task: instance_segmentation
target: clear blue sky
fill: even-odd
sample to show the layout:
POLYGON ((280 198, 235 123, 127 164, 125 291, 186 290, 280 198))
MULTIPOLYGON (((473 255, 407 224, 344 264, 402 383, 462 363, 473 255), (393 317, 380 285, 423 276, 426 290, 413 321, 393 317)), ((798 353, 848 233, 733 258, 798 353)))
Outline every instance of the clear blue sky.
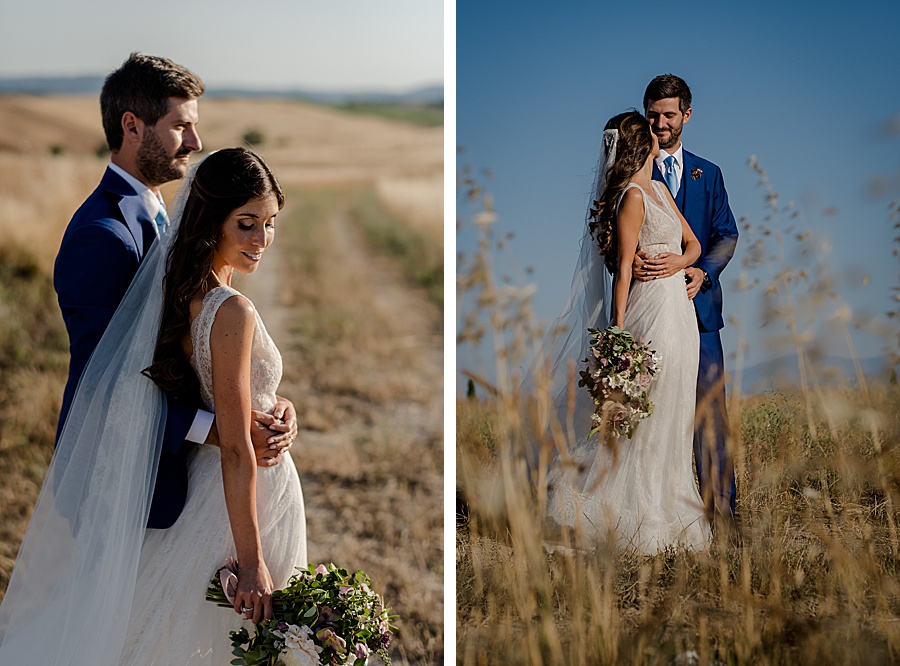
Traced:
POLYGON ((304 87, 317 90, 391 89, 400 91, 443 81, 443 6, 439 0, 265 0, 256 3, 237 0, 159 0, 154 3, 137 3, 108 0, 34 0, 27 2, 4 0, 0 6, 0 76, 104 74, 118 66, 132 51, 163 55, 196 70, 208 85, 232 85, 270 87, 304 87))
MULTIPOLYGON (((721 166, 735 217, 746 216, 758 228, 767 212, 755 174, 746 166, 750 155, 758 156, 783 204, 792 199, 801 212, 795 231, 809 230, 832 248, 815 254, 832 268, 838 295, 851 305, 855 321, 867 314, 885 321, 899 277, 887 207, 900 193, 900 63, 896 50, 900 3, 863 1, 837 4, 806 1, 737 3, 700 0, 684 3, 534 2, 457 1, 457 142, 463 149, 458 162, 494 173, 486 183, 499 216, 498 231, 516 233, 508 251, 519 265, 534 267, 536 313, 548 322, 558 314, 569 287, 603 125, 614 114, 641 106, 644 87, 656 75, 669 72, 682 76, 692 88, 694 113, 682 136, 685 147, 721 166), (871 182, 881 181, 880 193, 872 194, 871 182)), ((778 328, 762 328, 759 289, 739 293, 734 286, 751 243, 744 234, 735 257, 723 275, 726 316, 737 316, 741 325, 727 325, 723 335, 727 355, 735 352, 740 337, 749 342, 747 365, 781 353, 763 344, 778 328)), ((863 358, 881 354, 883 340, 855 330, 853 336, 863 358)), ((464 225, 457 238, 459 251, 472 252, 474 236, 471 225, 464 225)), ((468 349, 459 349, 459 365, 475 363, 468 349)), ((766 282, 772 266, 748 274, 766 282)), ((847 357, 846 345, 834 343, 829 351, 847 357)), ((470 209, 460 201, 459 216, 466 223, 470 209)))

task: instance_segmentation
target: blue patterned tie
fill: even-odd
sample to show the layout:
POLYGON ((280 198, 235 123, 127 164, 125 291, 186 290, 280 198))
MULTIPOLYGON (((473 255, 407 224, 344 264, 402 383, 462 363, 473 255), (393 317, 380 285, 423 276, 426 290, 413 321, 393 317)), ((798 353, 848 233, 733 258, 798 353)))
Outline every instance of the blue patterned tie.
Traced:
POLYGON ((674 156, 668 156, 664 161, 665 168, 663 176, 666 184, 674 199, 677 193, 679 185, 677 174, 675 167, 675 160, 674 156))
POLYGON ((163 204, 160 204, 159 210, 154 220, 159 236, 165 235, 168 231, 170 222, 163 204))

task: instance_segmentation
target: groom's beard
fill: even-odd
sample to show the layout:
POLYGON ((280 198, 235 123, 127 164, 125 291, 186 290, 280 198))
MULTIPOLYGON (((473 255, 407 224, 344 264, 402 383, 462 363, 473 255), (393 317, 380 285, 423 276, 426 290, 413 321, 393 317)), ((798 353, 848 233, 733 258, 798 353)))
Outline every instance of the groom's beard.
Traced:
POLYGON ((183 178, 187 167, 174 159, 179 155, 188 154, 192 151, 180 151, 174 156, 169 155, 153 130, 145 133, 136 156, 137 165, 141 173, 150 185, 155 186, 183 178))
POLYGON ((665 142, 658 132, 657 137, 659 141, 659 148, 667 150, 674 147, 678 144, 683 128, 683 124, 676 128, 669 127, 669 137, 665 142))

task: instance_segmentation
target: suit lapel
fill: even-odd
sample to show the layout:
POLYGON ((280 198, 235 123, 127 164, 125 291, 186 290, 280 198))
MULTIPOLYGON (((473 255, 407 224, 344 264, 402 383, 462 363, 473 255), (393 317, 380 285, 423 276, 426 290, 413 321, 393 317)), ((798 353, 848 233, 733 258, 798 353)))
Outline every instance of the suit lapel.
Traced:
POLYGON ((150 219, 141 196, 134 191, 133 187, 111 169, 107 168, 100 185, 105 190, 119 197, 118 207, 123 217, 123 222, 133 238, 139 255, 142 259, 152 237, 147 234, 148 226, 152 228, 153 223, 150 219))
POLYGON ((686 218, 686 211, 690 201, 694 185, 692 177, 690 175, 693 168, 693 161, 690 153, 682 149, 683 162, 682 175, 682 180, 676 200, 677 207, 686 218))

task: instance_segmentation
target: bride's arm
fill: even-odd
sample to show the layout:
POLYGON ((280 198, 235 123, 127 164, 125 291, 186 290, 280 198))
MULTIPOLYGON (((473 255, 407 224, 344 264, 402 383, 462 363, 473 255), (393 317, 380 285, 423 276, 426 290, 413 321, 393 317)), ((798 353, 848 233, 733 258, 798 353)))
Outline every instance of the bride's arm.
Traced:
POLYGON ((643 219, 644 205, 642 195, 637 188, 632 188, 626 191, 619 206, 616 222, 618 239, 618 267, 615 283, 613 299, 613 323, 620 328, 624 327, 625 310, 632 279, 632 267, 637 247, 639 234, 643 219))
POLYGON ((257 469, 255 452, 250 438, 251 416, 250 367, 254 327, 253 305, 239 294, 225 301, 217 312, 210 336, 213 394, 215 401, 225 496, 239 565, 239 584, 234 606, 237 613, 242 607, 254 609, 248 615, 255 623, 272 617, 272 581, 263 558, 257 519, 256 494, 257 469))

